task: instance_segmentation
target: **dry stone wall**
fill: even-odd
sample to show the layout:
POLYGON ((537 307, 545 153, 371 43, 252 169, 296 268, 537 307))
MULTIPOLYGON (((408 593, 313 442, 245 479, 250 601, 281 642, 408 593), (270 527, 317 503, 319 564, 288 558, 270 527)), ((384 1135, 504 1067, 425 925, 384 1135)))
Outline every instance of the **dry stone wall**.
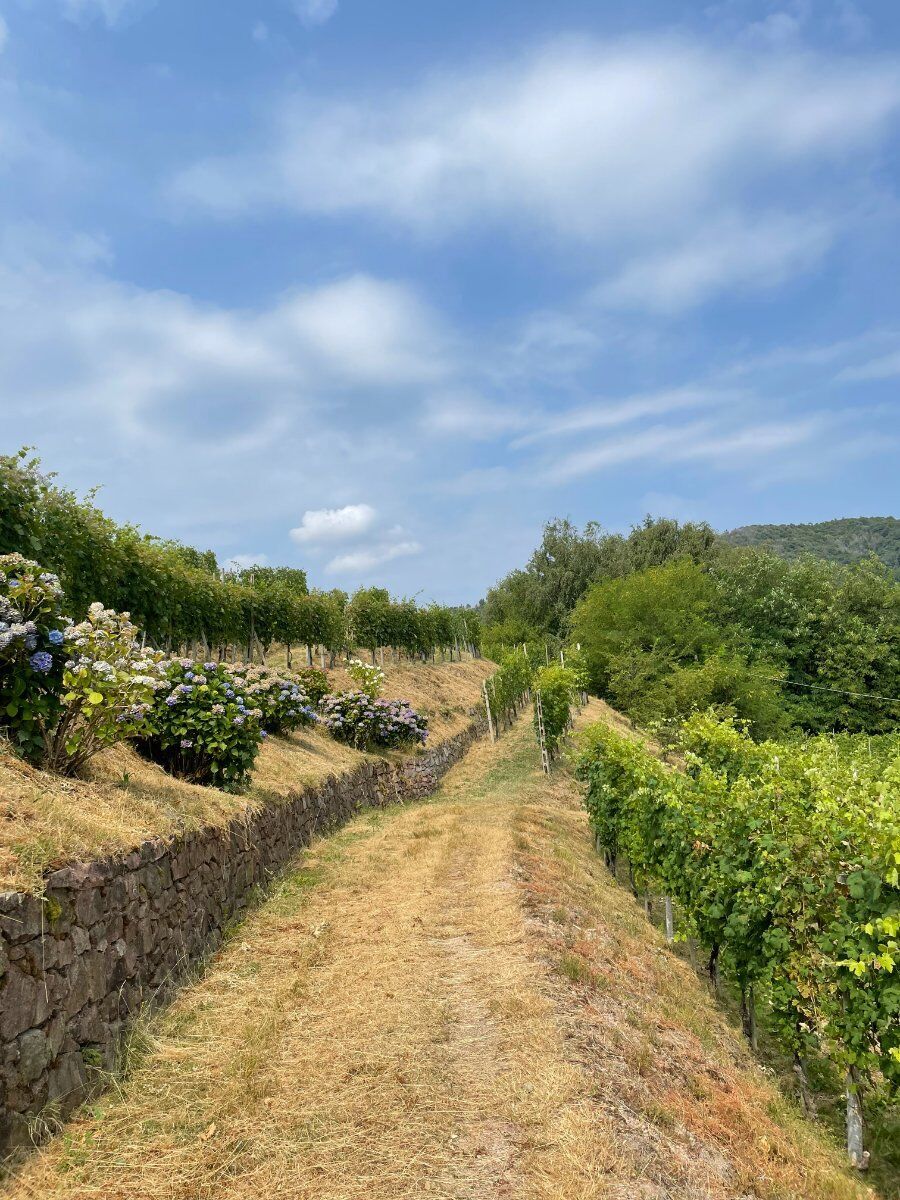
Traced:
POLYGON ((325 781, 225 827, 207 827, 167 840, 152 838, 130 852, 93 862, 72 864, 47 875, 43 897, 20 893, 0 893, 0 1153, 28 1144, 36 1126, 62 1118, 103 1081, 105 1073, 114 1067, 124 1029, 142 1005, 163 999, 176 985, 185 968, 219 945, 225 929, 312 836, 338 825, 361 809, 429 794, 443 773, 461 757, 480 729, 473 723, 457 735, 399 763, 369 759, 352 772, 325 781))

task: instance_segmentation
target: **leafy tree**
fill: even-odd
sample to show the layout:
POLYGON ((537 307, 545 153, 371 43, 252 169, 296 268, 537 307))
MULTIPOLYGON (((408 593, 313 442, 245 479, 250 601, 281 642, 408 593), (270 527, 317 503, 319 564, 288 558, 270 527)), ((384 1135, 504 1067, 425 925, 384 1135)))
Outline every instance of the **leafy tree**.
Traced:
MULTIPOLYGON (((608 693, 617 675, 619 660, 624 658, 633 664, 634 655, 644 655, 653 666, 652 678, 659 678, 675 666, 699 662, 721 643, 721 636, 712 620, 716 593, 708 572, 686 558, 663 566, 657 566, 629 576, 595 585, 577 607, 571 618, 572 640, 581 645, 593 688, 602 693, 608 693)), ((651 680, 645 679, 642 686, 646 687, 651 680)))
POLYGON ((514 571, 489 591, 483 605, 482 616, 487 625, 521 625, 541 636, 561 637, 565 631, 569 614, 594 582, 624 577, 648 566, 660 565, 678 556, 686 556, 697 561, 711 561, 718 552, 716 536, 709 526, 679 523, 668 519, 654 519, 648 516, 641 525, 634 528, 628 536, 604 533, 599 523, 589 522, 581 532, 569 519, 558 519, 545 524, 542 540, 524 569, 514 571))

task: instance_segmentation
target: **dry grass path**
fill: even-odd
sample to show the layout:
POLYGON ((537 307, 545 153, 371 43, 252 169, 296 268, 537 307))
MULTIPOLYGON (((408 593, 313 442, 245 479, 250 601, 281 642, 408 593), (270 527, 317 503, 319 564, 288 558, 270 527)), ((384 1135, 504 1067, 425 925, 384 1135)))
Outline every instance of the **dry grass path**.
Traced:
POLYGON ((549 783, 539 774, 531 730, 524 721, 495 747, 482 742, 449 775, 432 801, 364 816, 307 852, 269 900, 238 930, 201 979, 150 1027, 150 1044, 127 1082, 71 1124, 7 1186, 13 1200, 144 1200, 402 1200, 424 1197, 446 1200, 637 1198, 851 1198, 867 1194, 836 1165, 838 1158, 791 1115, 742 1050, 686 967, 667 953, 628 896, 611 884, 592 852, 574 784, 562 772, 549 783))

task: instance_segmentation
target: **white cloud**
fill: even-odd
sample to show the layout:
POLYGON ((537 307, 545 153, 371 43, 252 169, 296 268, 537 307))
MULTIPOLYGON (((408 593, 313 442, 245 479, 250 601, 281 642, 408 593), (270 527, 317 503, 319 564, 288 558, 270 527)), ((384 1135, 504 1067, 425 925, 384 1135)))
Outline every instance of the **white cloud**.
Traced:
POLYGON ((270 206, 327 214, 367 211, 432 233, 446 232, 464 222, 504 223, 515 217, 573 240, 610 246, 622 239, 682 233, 708 214, 718 215, 741 204, 755 185, 781 174, 794 191, 817 165, 841 160, 850 149, 870 147, 900 103, 900 77, 893 62, 793 55, 748 55, 679 41, 635 40, 618 44, 562 43, 507 65, 463 72, 410 87, 393 99, 324 102, 303 94, 288 97, 279 108, 261 151, 202 161, 181 176, 176 189, 181 198, 225 215, 270 206))
POLYGON ((293 8, 302 23, 308 27, 313 27, 327 23, 335 14, 339 8, 338 0, 293 0, 293 8))
POLYGON ((333 558, 326 566, 326 571, 331 574, 362 574, 396 559, 415 555, 421 552, 422 546, 416 541, 404 541, 393 543, 383 543, 367 548, 362 548, 333 558))
POLYGON ((380 394, 433 382, 449 368, 438 322, 412 291, 398 284, 361 276, 287 294, 270 307, 256 312, 203 305, 177 292, 145 290, 117 283, 100 273, 71 266, 55 270, 22 262, 0 269, 0 314, 6 334, 0 345, 0 393, 36 413, 61 405, 79 408, 86 423, 93 415, 114 425, 122 435, 151 444, 165 428, 198 432, 201 419, 216 420, 217 442, 239 434, 255 439, 279 437, 292 417, 340 400, 350 390, 366 388, 373 413, 380 394))
POLYGON ((440 324, 421 299, 407 286, 357 274, 345 280, 289 294, 272 313, 268 323, 275 336, 300 340, 323 368, 348 382, 378 385, 425 383, 439 379, 446 372, 448 350, 440 324))
POLYGON ((676 312, 697 305, 722 288, 753 290, 776 285, 816 264, 831 246, 836 232, 836 223, 828 220, 775 214, 747 221, 733 217, 707 227, 684 243, 628 262, 619 275, 596 290, 595 299, 613 307, 648 309, 664 313, 676 312))
POLYGON ((357 538, 369 531, 375 522, 377 514, 374 508, 364 503, 332 509, 308 510, 304 513, 299 527, 290 530, 290 537, 297 543, 314 543, 357 538))

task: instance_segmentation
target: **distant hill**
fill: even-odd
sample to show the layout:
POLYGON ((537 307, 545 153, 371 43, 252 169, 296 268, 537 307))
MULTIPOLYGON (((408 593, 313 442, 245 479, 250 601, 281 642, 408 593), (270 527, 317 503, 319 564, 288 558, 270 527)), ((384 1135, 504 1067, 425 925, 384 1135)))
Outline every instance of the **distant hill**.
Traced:
POLYGON ((721 537, 731 545, 766 546, 785 558, 794 559, 807 552, 831 561, 846 564, 860 559, 873 552, 895 572, 900 572, 900 519, 885 516, 849 518, 806 524, 749 525, 726 532, 721 537))

